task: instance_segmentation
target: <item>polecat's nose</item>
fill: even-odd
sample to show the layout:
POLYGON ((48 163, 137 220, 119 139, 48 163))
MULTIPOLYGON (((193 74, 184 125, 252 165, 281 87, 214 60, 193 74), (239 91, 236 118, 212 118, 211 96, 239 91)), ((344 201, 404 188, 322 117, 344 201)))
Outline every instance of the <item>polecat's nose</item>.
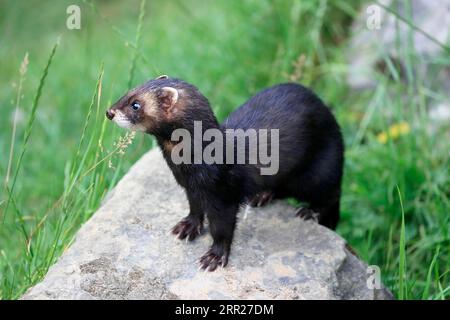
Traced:
POLYGON ((106 112, 106 117, 110 120, 112 120, 113 119, 115 115, 115 111, 110 109, 109 108, 106 112))

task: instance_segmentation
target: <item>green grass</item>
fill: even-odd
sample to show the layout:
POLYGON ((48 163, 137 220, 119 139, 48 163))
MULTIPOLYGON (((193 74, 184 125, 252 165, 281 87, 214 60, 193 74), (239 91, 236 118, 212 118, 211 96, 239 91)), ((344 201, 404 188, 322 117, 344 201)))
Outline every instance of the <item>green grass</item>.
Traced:
POLYGON ((407 288, 405 285, 406 269, 405 234, 405 218, 401 192, 397 185, 397 189, 401 208, 401 215, 402 213, 401 222, 399 252, 399 260, 398 283, 399 281, 398 288, 398 295, 399 299, 403 300, 403 299, 407 298, 408 292, 407 288))
MULTIPOLYGON (((348 66, 344 52, 350 24, 362 2, 332 1, 216 1, 206 4, 193 1, 134 1, 128 2, 80 1, 82 16, 81 30, 66 30, 66 7, 74 1, 3 1, 0 5, 0 58, 3 62, 0 77, 0 99, 3 115, 0 119, 0 270, 0 299, 16 299, 29 287, 42 279, 48 269, 70 244, 76 231, 96 210, 106 194, 137 159, 155 145, 150 137, 137 134, 134 139, 105 120, 104 110, 130 87, 161 74, 179 77, 198 86, 209 99, 220 120, 258 90, 273 84, 291 79, 312 87, 333 109, 342 127, 346 143, 346 159, 341 222, 337 230, 367 263, 381 266, 383 281, 399 299, 448 299, 450 295, 450 256, 449 252, 450 172, 448 125, 431 132, 427 105, 448 100, 448 93, 440 91, 433 83, 426 83, 412 71, 425 62, 410 48, 401 51, 405 54, 407 81, 402 81, 394 62, 386 55, 387 74, 377 72, 378 82, 376 89, 360 92, 351 91, 344 83, 348 66), (376 137, 398 123, 408 123, 410 133, 380 143, 376 137), (30 62, 26 73, 18 70, 27 51, 30 62), (17 105, 19 110, 17 121, 12 120, 17 105), (57 50, 54 45, 61 36, 57 50)), ((431 62, 435 70, 450 66, 449 44, 442 44, 443 54, 431 62)), ((412 29, 417 29, 407 17, 398 17, 412 29)))

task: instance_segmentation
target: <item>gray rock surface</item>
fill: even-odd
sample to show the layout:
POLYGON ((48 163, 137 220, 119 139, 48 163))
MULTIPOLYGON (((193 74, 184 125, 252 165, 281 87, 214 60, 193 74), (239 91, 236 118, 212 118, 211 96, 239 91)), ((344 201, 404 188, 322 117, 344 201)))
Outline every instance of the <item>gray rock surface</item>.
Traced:
POLYGON ((389 299, 392 295, 385 289, 369 290, 366 284, 368 275, 366 265, 348 251, 344 240, 333 232, 310 221, 304 221, 294 216, 295 209, 281 201, 261 209, 254 209, 244 218, 241 211, 229 265, 225 268, 211 273, 198 270, 197 260, 209 247, 211 239, 206 229, 204 236, 191 243, 177 240, 170 234, 171 227, 188 213, 188 207, 183 190, 176 184, 158 149, 149 152, 135 164, 108 197, 104 204, 92 218, 82 226, 73 243, 55 265, 51 267, 43 281, 24 294, 23 299, 389 299))

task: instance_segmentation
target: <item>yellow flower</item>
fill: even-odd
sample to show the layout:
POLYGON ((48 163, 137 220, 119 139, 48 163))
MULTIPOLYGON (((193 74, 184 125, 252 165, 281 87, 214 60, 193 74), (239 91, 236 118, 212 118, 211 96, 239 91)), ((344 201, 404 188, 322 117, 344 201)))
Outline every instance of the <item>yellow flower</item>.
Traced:
POLYGON ((377 135, 377 139, 380 143, 385 144, 386 144, 388 139, 388 135, 384 132, 382 132, 377 135))
POLYGON ((410 127, 408 123, 404 122, 400 122, 389 127, 389 128, 386 132, 382 132, 377 135, 377 139, 380 143, 385 144, 387 143, 388 139, 390 139, 394 140, 400 137, 400 136, 408 134, 410 131, 410 127))
POLYGON ((408 123, 404 122, 403 122, 399 124, 399 129, 401 133, 401 134, 405 135, 409 133, 410 131, 410 127, 408 123))

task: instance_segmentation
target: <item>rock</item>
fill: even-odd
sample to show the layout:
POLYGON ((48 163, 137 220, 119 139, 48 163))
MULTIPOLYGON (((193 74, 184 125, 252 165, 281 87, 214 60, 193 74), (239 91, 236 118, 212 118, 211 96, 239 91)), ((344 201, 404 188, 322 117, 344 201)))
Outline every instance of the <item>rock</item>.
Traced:
POLYGON ((335 233, 311 221, 304 221, 294 216, 295 209, 281 200, 261 209, 253 209, 244 220, 242 211, 236 232, 229 265, 225 268, 211 273, 198 270, 197 260, 208 248, 211 243, 211 237, 207 232, 200 238, 191 243, 177 240, 170 234, 171 227, 188 213, 188 206, 183 190, 178 186, 158 150, 152 150, 140 159, 119 183, 99 210, 79 231, 73 243, 50 270, 42 282, 29 290, 21 299, 389 299, 393 297, 385 288, 370 290, 367 286, 367 266, 346 249, 346 242, 335 233))
MULTIPOLYGON (((415 52, 421 61, 419 65, 414 65, 416 72, 426 79, 428 84, 437 83, 447 91, 449 90, 449 68, 443 68, 442 63, 436 63, 436 58, 446 53, 442 48, 416 29, 412 30, 407 24, 396 19, 394 15, 388 12, 378 5, 367 4, 352 25, 352 36, 349 42, 349 48, 346 53, 349 66, 347 81, 350 86, 355 89, 373 88, 377 83, 376 69, 387 69, 385 62, 385 57, 390 57, 400 74, 405 73, 405 64, 404 57, 408 56, 407 50, 411 33, 415 52), (375 13, 374 9, 379 12, 379 27, 370 22, 375 13)), ((445 45, 450 36, 450 0, 411 0, 412 20, 415 26, 445 45)), ((408 8, 404 5, 408 2, 402 1, 384 0, 380 2, 396 11, 403 17, 409 19, 408 8)))

